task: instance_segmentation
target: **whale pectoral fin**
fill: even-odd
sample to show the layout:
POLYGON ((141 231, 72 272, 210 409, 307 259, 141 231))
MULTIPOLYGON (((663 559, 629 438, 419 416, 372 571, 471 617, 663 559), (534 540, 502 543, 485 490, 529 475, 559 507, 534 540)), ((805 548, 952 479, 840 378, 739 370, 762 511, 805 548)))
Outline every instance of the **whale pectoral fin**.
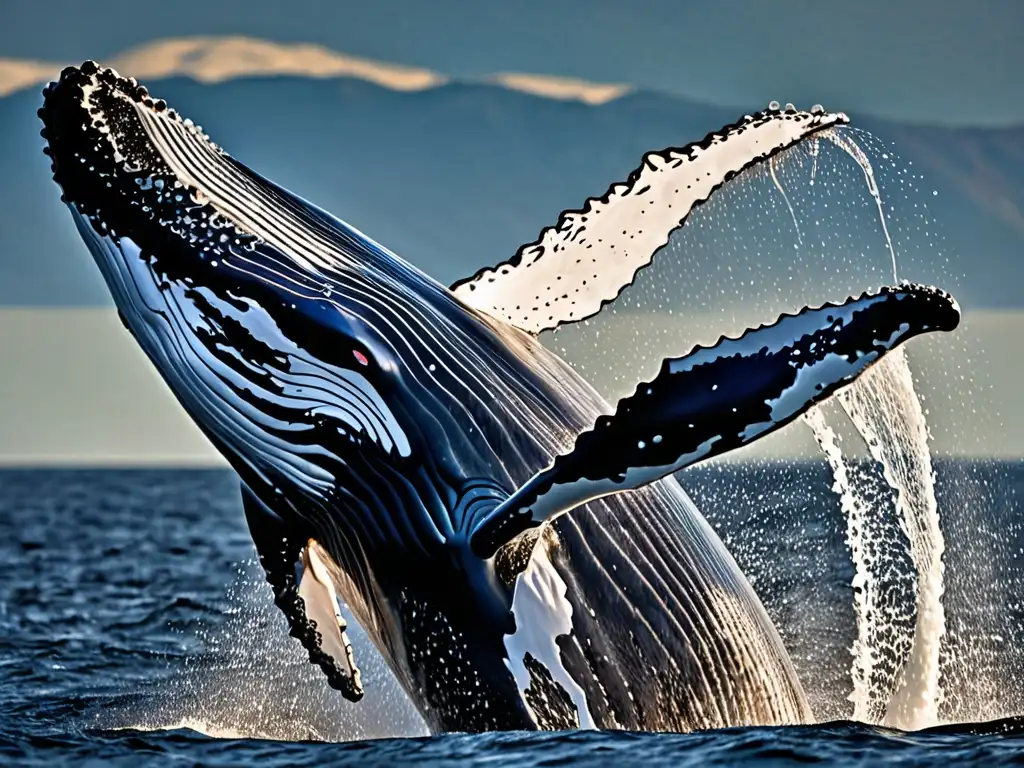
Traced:
POLYGON ((347 625, 341 613, 337 595, 316 540, 301 537, 293 531, 244 484, 242 490, 243 505, 249 528, 268 581, 273 589, 275 603, 286 616, 292 636, 297 638, 308 652, 310 661, 318 665, 327 676, 329 684, 351 701, 359 701, 364 694, 361 678, 347 634, 347 625))
POLYGON ((298 593, 304 604, 307 619, 313 624, 320 636, 320 650, 332 659, 334 668, 347 669, 346 687, 358 692, 355 700, 363 696, 360 671, 355 662, 353 648, 347 634, 347 623, 342 613, 339 600, 324 561, 320 545, 311 538, 302 552, 302 573, 300 577, 298 593))
POLYGON ((748 116, 688 146, 648 153, 626 181, 614 185, 600 198, 588 199, 582 209, 562 212, 556 225, 544 229, 536 241, 521 247, 512 259, 452 285, 454 295, 470 306, 533 334, 591 317, 617 296, 668 242, 672 232, 683 225, 691 210, 707 200, 718 188, 743 170, 766 160, 813 135, 849 121, 845 115, 815 108, 812 112, 771 109, 748 116))
POLYGON ((890 350, 910 338, 930 330, 953 330, 959 322, 959 309, 951 296, 933 288, 907 285, 831 305, 783 316, 774 324, 749 330, 736 339, 723 338, 711 348, 698 347, 685 357, 665 360, 657 377, 639 386, 633 395, 620 401, 614 414, 600 417, 592 430, 579 434, 572 452, 560 456, 489 513, 470 533, 470 545, 479 556, 488 557, 518 534, 592 499, 642 486, 685 467, 742 446, 781 427, 849 383, 890 350))

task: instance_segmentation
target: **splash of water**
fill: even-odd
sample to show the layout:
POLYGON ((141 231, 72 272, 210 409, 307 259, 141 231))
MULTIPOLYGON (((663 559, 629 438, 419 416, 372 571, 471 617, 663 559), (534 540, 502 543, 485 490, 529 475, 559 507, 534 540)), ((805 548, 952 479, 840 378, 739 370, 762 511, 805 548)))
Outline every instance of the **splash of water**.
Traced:
POLYGON ((108 729, 159 730, 190 729, 214 738, 240 739, 307 740, 334 742, 377 738, 423 736, 429 731, 372 643, 353 621, 352 634, 367 685, 367 697, 355 705, 327 686, 325 677, 315 665, 310 664, 300 644, 289 636, 283 614, 277 609, 259 564, 255 560, 244 563, 227 595, 228 605, 224 613, 202 623, 195 639, 200 647, 173 662, 171 673, 152 697, 104 712, 96 725, 108 729))
POLYGON ((912 648, 884 717, 883 724, 909 731, 938 724, 938 709, 941 699, 939 658, 940 646, 945 630, 945 618, 942 604, 943 584, 942 555, 945 547, 939 519, 925 417, 904 352, 899 350, 886 358, 865 375, 858 386, 850 387, 839 395, 840 403, 864 439, 873 458, 881 464, 886 481, 896 492, 896 506, 909 542, 917 576, 916 623, 912 648))
POLYGON ((812 431, 831 468, 834 479, 832 490, 840 496, 842 510, 846 518, 846 541, 851 552, 855 573, 852 581, 855 612, 858 618, 857 633, 851 651, 853 658, 851 673, 853 688, 849 698, 854 706, 853 719, 862 722, 870 722, 878 693, 872 686, 873 674, 876 664, 876 638, 883 634, 879 619, 885 616, 879 583, 872 575, 870 550, 868 538, 868 519, 872 511, 872 501, 861 492, 855 475, 856 469, 844 455, 840 444, 841 438, 828 423, 825 414, 816 406, 805 414, 804 419, 812 431))
MULTIPOLYGON (((900 160, 887 143, 857 128, 843 127, 838 142, 823 134, 741 174, 690 216, 666 249, 620 298, 592 320, 562 328, 552 346, 611 400, 631 394, 638 376, 654 376, 661 360, 742 330, 819 297, 845 295, 913 271, 924 275, 939 269, 950 288, 963 278, 959 261, 950 258, 922 185, 927 181, 908 160, 900 160)), ((756 585, 791 650, 799 648, 797 666, 819 717, 849 718, 851 706, 844 699, 852 676, 862 674, 856 718, 881 724, 915 640, 917 572, 891 489, 877 461, 861 461, 860 442, 837 401, 824 409, 827 420, 843 438, 849 490, 867 510, 863 551, 852 559, 871 577, 864 588, 876 590, 877 598, 855 605, 854 626, 841 639, 819 610, 793 611, 788 590, 803 589, 824 608, 831 588, 822 582, 798 586, 785 582, 769 546, 773 514, 760 497, 747 497, 715 474, 685 480, 705 498, 702 507, 710 516, 731 514, 733 506, 762 507, 751 519, 761 522, 763 535, 727 541, 756 585), (856 644, 853 674, 843 653, 858 634, 871 643, 856 644), (838 667, 822 674, 823 645, 838 667)), ((991 511, 1015 509, 1010 482, 986 463, 963 468, 941 467, 938 494, 946 537, 957 541, 942 557, 957 577, 944 582, 945 629, 939 628, 942 718, 951 721, 979 720, 1019 713, 1021 665, 1004 649, 1018 628, 1021 588, 1007 575, 1020 558, 1004 520, 991 511), (971 599, 976 591, 985 591, 985 600, 971 599)), ((988 445, 995 425, 984 385, 987 363, 969 325, 954 336, 925 337, 914 342, 914 373, 927 369, 933 374, 913 388, 942 410, 927 419, 938 443, 956 443, 971 454, 988 445), (956 375, 940 376, 955 364, 956 375)), ((788 481, 776 458, 807 446, 798 433, 790 432, 756 445, 741 458, 757 464, 760 477, 784 486, 788 481)))
MULTIPOLYGON (((882 720, 885 725, 911 731, 937 724, 941 691, 939 685, 940 644, 946 628, 942 603, 944 539, 940 528, 926 420, 903 349, 891 354, 840 395, 839 402, 866 443, 872 458, 881 465, 886 482, 896 493, 896 506, 904 532, 908 538, 917 578, 917 615, 912 648, 882 720)), ((876 580, 870 576, 871 563, 860 538, 865 510, 862 499, 853 487, 834 433, 819 413, 807 419, 833 471, 848 522, 847 537, 855 564, 854 584, 858 631, 852 668, 854 715, 859 720, 867 715, 873 694, 869 683, 875 660, 879 617, 876 580)), ((860 166, 875 204, 891 257, 894 279, 898 280, 897 259, 887 227, 882 199, 869 158, 852 138, 832 130, 825 135, 860 166)))

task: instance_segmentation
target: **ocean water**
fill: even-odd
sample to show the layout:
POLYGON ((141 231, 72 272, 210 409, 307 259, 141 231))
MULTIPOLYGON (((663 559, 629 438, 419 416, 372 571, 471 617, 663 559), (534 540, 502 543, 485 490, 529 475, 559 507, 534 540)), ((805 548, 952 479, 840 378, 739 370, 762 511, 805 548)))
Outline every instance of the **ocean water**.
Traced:
MULTIPOLYGON (((4 470, 0 479, 0 761, 15 765, 97 763, 247 765, 389 764, 407 760, 444 764, 560 765, 626 763, 686 765, 825 762, 843 765, 924 764, 941 760, 998 764, 1024 760, 1024 675, 1024 464, 939 461, 935 488, 947 548, 944 556, 946 632, 942 642, 940 727, 909 734, 851 721, 851 649, 857 634, 851 557, 845 543, 846 523, 825 462, 786 464, 728 464, 684 473, 683 480, 754 584, 792 654, 820 725, 784 728, 743 728, 693 734, 569 733, 429 736, 394 680, 357 634, 369 693, 354 706, 329 689, 286 631, 253 559, 234 477, 224 470, 4 470)), ((886 550, 878 570, 890 635, 878 638, 877 685, 890 683, 909 649, 914 623, 914 574, 907 547, 886 491, 879 485, 877 540, 886 550)))

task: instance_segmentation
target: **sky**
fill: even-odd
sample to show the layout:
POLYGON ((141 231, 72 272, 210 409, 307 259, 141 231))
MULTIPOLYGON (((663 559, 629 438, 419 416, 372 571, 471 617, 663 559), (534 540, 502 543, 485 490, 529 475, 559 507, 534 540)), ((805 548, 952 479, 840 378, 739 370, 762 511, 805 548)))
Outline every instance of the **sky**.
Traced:
POLYGON ((1017 0, 602 0, 309 0, 284 3, 267 0, 108 0, 3 0, 0 4, 0 57, 69 61, 109 57, 134 45, 169 36, 242 34, 281 41, 315 42, 355 55, 426 67, 461 77, 511 71, 571 76, 606 82, 623 82, 729 106, 767 103, 771 99, 840 104, 848 111, 910 120, 986 125, 1024 122, 1024 4, 1017 0))
MULTIPOLYGON (((270 2, 266 0, 78 1, 0 0, 0 61, 63 62, 108 58, 156 40, 193 35, 243 35, 281 42, 312 42, 346 54, 432 70, 446 77, 474 79, 508 71, 563 76, 667 92, 722 106, 764 104, 773 98, 840 106, 847 111, 920 123, 983 126, 1024 125, 1024 3, 1013 0, 935 0, 765 1, 563 0, 559 1, 409 0, 270 2)), ((220 459, 179 407, 108 307, 0 307, 0 463, 217 464, 220 459)), ((1015 351, 1024 332, 1024 310, 971 317, 956 353, 942 358, 944 368, 921 357, 922 376, 934 382, 929 395, 938 406, 933 425, 945 451, 1004 456, 1024 456, 1024 407, 1016 385, 1024 369, 1015 351), (941 412, 966 396, 987 399, 986 417, 968 425, 963 409, 949 418, 941 412), (965 391, 962 370, 973 368, 974 383, 965 391), (973 343, 988 351, 985 359, 969 354, 973 343)), ((813 456, 809 433, 793 431, 770 447, 778 455, 813 456)), ((23 254, 0 253, 0 258, 21 258, 23 254)))

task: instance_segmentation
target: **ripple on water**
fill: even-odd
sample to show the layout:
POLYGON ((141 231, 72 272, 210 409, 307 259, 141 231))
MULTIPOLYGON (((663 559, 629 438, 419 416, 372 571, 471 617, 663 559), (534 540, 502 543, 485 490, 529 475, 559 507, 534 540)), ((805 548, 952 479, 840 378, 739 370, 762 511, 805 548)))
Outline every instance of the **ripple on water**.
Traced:
MULTIPOLYGON (((394 738, 424 734, 422 725, 384 667, 368 665, 368 698, 356 706, 332 692, 289 637, 258 573, 240 564, 253 557, 232 474, 226 472, 0 471, 0 697, 0 760, 20 765, 113 760, 127 764, 164 763, 173 756, 187 763, 297 765, 356 762, 362 765, 409 760, 530 765, 630 763, 731 764, 771 758, 778 762, 817 760, 851 765, 967 758, 999 761, 1022 747, 1018 722, 1009 721, 998 728, 960 728, 910 735, 842 723, 809 728, 736 730, 679 736, 605 733, 456 735, 437 738, 394 738)), ((755 585, 783 635, 818 712, 850 713, 849 649, 855 634, 843 520, 824 465, 757 465, 719 467, 687 472, 688 485, 755 585)), ((949 615, 964 643, 978 645, 967 633, 973 626, 992 636, 972 675, 993 683, 983 689, 994 713, 1024 711, 1020 701, 1024 611, 1017 600, 1024 540, 1013 503, 993 503, 961 520, 950 510, 949 530, 979 530, 1003 542, 983 559, 993 574, 985 589, 960 590, 956 577, 971 560, 967 536, 949 540, 949 615)), ((1005 465, 994 471, 981 466, 939 463, 938 490, 967 477, 984 487, 989 501, 1014 498, 999 482, 1024 489, 1024 465, 1005 465)))

